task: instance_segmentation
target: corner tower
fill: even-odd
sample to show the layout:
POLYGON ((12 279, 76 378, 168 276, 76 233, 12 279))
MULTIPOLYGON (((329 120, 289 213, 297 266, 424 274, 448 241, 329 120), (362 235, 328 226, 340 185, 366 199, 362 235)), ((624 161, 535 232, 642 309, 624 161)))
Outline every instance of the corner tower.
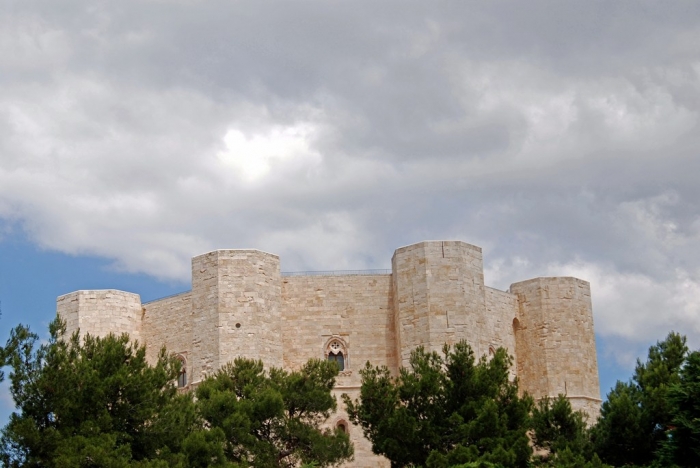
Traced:
POLYGON ((218 250, 192 258, 192 290, 191 294, 193 333, 191 362, 193 382, 199 381, 206 375, 216 371, 223 365, 240 356, 262 360, 267 367, 282 367, 283 363, 281 332, 281 283, 279 257, 259 250, 218 250))
POLYGON ((396 249, 392 260, 394 304, 394 317, 399 365, 407 366, 411 351, 422 344, 427 350, 440 351, 445 343, 452 344, 465 338, 478 356, 488 351, 489 332, 486 328, 482 249, 460 241, 427 241, 396 249))
POLYGON ((517 371, 522 389, 537 398, 566 394, 575 410, 581 409, 594 416, 598 414, 601 403, 591 301, 590 286, 588 282, 573 277, 550 277, 532 279, 511 285, 510 291, 518 297, 518 311, 513 323, 516 345, 517 371))
POLYGON ((103 337, 111 333, 118 335, 128 333, 131 339, 141 341, 142 308, 140 296, 136 294, 117 290, 81 290, 57 297, 57 315, 66 322, 66 332, 68 336, 79 330, 81 335, 88 334, 95 336, 103 337))

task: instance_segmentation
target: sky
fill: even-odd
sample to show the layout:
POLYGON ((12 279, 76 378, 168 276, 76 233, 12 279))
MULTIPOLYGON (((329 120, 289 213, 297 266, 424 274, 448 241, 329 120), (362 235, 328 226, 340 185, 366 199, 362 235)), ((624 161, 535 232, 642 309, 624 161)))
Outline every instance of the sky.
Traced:
MULTIPOLYGON (((619 379, 629 379, 636 359, 673 329, 686 335, 693 350, 700 346, 700 2, 409 1, 238 1, 144 0, 100 1, 4 0, 0 10, 0 341, 21 321, 43 334, 55 313, 55 296, 79 289, 117 288, 139 293, 144 301, 188 289, 191 257, 217 248, 255 248, 279 254, 284 271, 388 268, 395 248, 424 240, 457 239, 483 247, 486 284, 504 290, 513 282, 540 276, 575 276, 591 282, 602 395, 619 379)), ((6 384, 0 387, 0 424, 12 409, 6 384)))

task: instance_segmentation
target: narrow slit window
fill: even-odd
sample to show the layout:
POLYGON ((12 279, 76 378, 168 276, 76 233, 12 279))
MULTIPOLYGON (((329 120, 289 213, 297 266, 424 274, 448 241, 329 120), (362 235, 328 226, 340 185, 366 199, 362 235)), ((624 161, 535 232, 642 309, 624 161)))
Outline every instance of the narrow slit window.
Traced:
POLYGON ((187 380, 186 363, 184 359, 180 358, 181 368, 179 374, 178 373, 177 384, 178 388, 183 388, 187 386, 187 380))

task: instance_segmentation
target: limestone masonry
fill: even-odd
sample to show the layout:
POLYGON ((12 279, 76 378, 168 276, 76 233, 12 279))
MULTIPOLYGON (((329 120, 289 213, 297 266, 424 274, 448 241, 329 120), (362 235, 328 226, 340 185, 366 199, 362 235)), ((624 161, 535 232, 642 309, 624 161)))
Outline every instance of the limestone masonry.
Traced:
MULTIPOLYGON (((192 288, 189 292, 142 304, 139 295, 115 290, 77 291, 57 298, 57 313, 66 321, 69 334, 77 330, 99 336, 125 332, 145 346, 152 362, 163 345, 183 361, 185 372, 178 383, 183 387, 195 384, 238 356, 260 359, 267 365, 295 369, 311 358, 333 359, 343 363, 334 393, 358 397, 360 381, 358 371, 368 360, 374 365, 386 365, 395 373, 401 365, 406 367, 411 350, 421 345, 431 350, 441 351, 443 344, 466 339, 479 357, 503 346, 516 358, 513 373, 519 377, 520 388, 537 398, 565 393, 574 407, 596 417, 601 403, 589 282, 570 277, 537 278, 513 284, 507 292, 484 286, 482 248, 458 241, 426 241, 395 250, 391 273, 357 272, 350 274, 281 275, 279 256, 256 250, 218 250, 192 258, 192 288)), ((362 435, 360 428, 349 425, 342 405, 329 423, 347 428, 355 445, 355 461, 348 466, 390 466, 386 460, 371 453, 371 445, 362 435)))

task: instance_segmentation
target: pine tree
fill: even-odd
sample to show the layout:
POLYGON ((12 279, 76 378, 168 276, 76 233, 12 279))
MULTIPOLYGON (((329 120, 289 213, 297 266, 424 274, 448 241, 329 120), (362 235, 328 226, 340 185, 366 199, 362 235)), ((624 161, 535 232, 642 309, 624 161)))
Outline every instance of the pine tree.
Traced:
POLYGON ((85 337, 82 341, 77 334, 67 339, 62 339, 65 328, 58 319, 51 324, 49 342, 39 345, 37 336, 24 327, 16 327, 9 342, 10 390, 18 411, 12 414, 0 437, 0 460, 8 467, 100 466, 121 467, 137 462, 145 463, 179 451, 181 442, 197 423, 191 398, 178 395, 173 382, 178 373, 178 362, 168 358, 162 349, 155 366, 146 363, 145 348, 129 342, 128 336, 85 337))
POLYGON ((631 464, 636 465, 649 465, 656 459, 660 448, 667 438, 667 431, 672 427, 672 404, 669 398, 669 390, 680 382, 681 369, 687 355, 686 338, 672 331, 665 339, 650 347, 647 361, 643 363, 638 359, 634 376, 629 383, 617 382, 616 386, 609 394, 601 409, 601 414, 593 433, 595 449, 603 461, 618 466, 631 464))
POLYGON ((669 403, 671 407, 672 419, 667 438, 662 451, 662 460, 669 465, 673 464, 683 467, 695 467, 700 466, 700 351, 694 351, 688 355, 687 361, 680 373, 680 381, 672 387, 669 393, 669 403))
POLYGON ((518 397, 517 382, 509 381, 509 369, 513 362, 504 349, 498 349, 492 359, 484 357, 476 361, 472 348, 463 340, 452 348, 445 345, 442 356, 419 347, 411 355, 408 369, 402 369, 395 379, 386 367, 373 367, 368 363, 361 372, 362 382, 359 400, 354 401, 344 395, 351 420, 362 427, 365 435, 372 443, 373 452, 389 458, 392 467, 423 466, 430 468, 441 468, 468 463, 478 462, 477 466, 486 466, 490 463, 506 466, 527 466, 532 452, 527 435, 532 400, 528 397, 518 397))
POLYGON ((200 384, 196 391, 198 409, 207 426, 221 433, 222 449, 229 461, 255 467, 291 467, 309 463, 321 467, 335 465, 352 458, 353 450, 348 435, 338 429, 320 429, 337 405, 331 392, 338 372, 337 364, 327 361, 311 360, 298 371, 290 372, 274 368, 266 372, 261 361, 238 358, 200 384))

